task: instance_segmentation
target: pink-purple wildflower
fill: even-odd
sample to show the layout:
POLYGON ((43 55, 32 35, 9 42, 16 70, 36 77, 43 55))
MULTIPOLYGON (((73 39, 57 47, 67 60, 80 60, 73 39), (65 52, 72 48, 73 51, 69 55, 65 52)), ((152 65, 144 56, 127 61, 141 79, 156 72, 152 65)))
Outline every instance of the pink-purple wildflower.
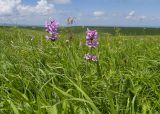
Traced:
POLYGON ((97 56, 88 54, 85 54, 84 58, 87 60, 92 61, 97 61, 97 56))
POLYGON ((86 35, 86 45, 91 48, 96 48, 97 47, 99 43, 98 42, 98 32, 96 30, 90 31, 92 30, 87 30, 86 35))
MULTIPOLYGON (((98 32, 96 30, 90 31, 92 30, 87 29, 86 36, 86 44, 90 49, 92 53, 92 49, 97 47, 99 43, 98 42, 98 32)), ((95 55, 89 54, 85 54, 84 58, 87 60, 93 61, 97 61, 97 56, 95 55)))
POLYGON ((53 34, 50 36, 46 36, 46 39, 49 40, 55 41, 58 37, 57 35, 59 34, 53 35, 53 34))
POLYGON ((49 40, 55 41, 58 37, 58 33, 59 23, 58 22, 54 20, 49 20, 51 21, 47 21, 45 25, 46 31, 52 36, 47 36, 45 37, 49 40))

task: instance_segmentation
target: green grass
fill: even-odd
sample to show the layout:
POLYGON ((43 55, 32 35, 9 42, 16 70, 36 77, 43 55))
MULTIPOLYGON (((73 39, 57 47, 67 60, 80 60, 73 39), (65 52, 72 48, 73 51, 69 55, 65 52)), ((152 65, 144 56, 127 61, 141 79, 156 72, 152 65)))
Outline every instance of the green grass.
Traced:
POLYGON ((75 38, 71 44, 67 44, 65 41, 67 36, 63 28, 60 33, 60 37, 56 42, 46 41, 45 36, 46 32, 39 30, 34 30, 15 28, 0 28, 0 114, 76 114, 156 114, 160 113, 160 37, 159 35, 151 36, 144 35, 138 36, 125 36, 121 35, 115 36, 111 36, 99 30, 99 47, 92 52, 97 55, 99 58, 98 62, 91 62, 84 60, 84 54, 88 53, 88 49, 85 45, 85 33, 83 32, 76 33, 74 36, 75 38), (33 36, 35 40, 31 40, 33 36))

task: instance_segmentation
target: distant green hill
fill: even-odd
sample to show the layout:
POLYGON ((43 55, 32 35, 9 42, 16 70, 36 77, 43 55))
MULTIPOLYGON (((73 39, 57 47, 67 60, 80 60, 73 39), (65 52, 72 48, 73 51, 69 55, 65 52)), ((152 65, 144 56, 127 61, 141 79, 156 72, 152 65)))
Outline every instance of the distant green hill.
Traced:
MULTIPOLYGON (((95 29, 99 32, 104 33, 102 34, 118 35, 134 36, 137 35, 160 35, 160 28, 153 28, 145 27, 147 28, 141 27, 110 27, 94 26, 83 26, 85 27, 79 26, 73 26, 75 27, 70 28, 72 27, 61 27, 60 30, 61 28, 61 32, 67 32, 67 29, 66 28, 72 29, 71 30, 75 33, 80 33, 85 32, 87 28, 91 29, 95 29)), ((44 27, 28 26, 29 27, 25 26, 19 26, 19 28, 32 29, 40 31, 44 31, 44 27)), ((9 26, 1 26, 0 28, 12 28, 9 26)), ((14 27, 16 27, 15 25, 14 27)))
MULTIPOLYGON (((79 32, 81 31, 82 32, 86 31, 87 28, 91 29, 95 29, 99 32, 108 34, 106 33, 108 33, 112 35, 128 35, 126 36, 131 35, 131 36, 136 35, 160 35, 160 28, 150 28, 134 27, 99 27, 89 26, 87 27, 74 27, 72 28, 74 32, 78 33, 79 32)), ((65 26, 64 28, 66 28, 65 26)))

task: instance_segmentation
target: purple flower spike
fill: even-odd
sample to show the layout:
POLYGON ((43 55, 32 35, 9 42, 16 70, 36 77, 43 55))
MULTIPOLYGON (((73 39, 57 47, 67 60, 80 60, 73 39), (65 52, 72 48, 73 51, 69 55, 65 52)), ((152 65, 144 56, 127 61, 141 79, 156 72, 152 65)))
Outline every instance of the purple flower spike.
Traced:
POLYGON ((52 21, 47 21, 45 25, 46 30, 50 35, 51 33, 51 36, 47 36, 45 37, 49 40, 55 41, 58 37, 57 38, 58 33, 59 23, 54 20, 50 20, 52 21))
POLYGON ((91 40, 87 40, 86 43, 87 46, 91 48, 96 48, 98 45, 99 44, 98 41, 91 40))
POLYGON ((54 41, 58 38, 57 37, 56 35, 51 35, 53 36, 46 36, 47 41, 48 40, 54 41))
POLYGON ((97 57, 95 55, 85 54, 84 58, 87 60, 93 61, 97 61, 97 57))
POLYGON ((45 25, 46 31, 51 34, 53 34, 57 33, 59 25, 59 23, 54 20, 52 20, 49 22, 47 21, 45 25))
POLYGON ((88 29, 86 33, 86 45, 91 48, 93 48, 97 47, 99 43, 98 42, 98 34, 96 30, 92 31, 88 29))

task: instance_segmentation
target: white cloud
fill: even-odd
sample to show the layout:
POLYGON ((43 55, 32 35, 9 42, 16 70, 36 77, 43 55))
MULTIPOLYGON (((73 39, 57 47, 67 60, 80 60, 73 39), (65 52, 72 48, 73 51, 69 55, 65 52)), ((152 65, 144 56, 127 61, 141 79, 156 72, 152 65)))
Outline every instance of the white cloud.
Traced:
POLYGON ((133 11, 129 12, 129 13, 126 17, 126 19, 130 19, 135 17, 135 11, 133 11))
MULTIPOLYGON (((67 14, 62 15, 55 9, 55 5, 58 4, 66 4, 71 3, 72 0, 34 0, 36 1, 36 5, 30 4, 27 5, 22 2, 25 0, 0 0, 0 24, 6 23, 13 24, 37 24, 42 25, 46 19, 47 20, 50 17, 54 16, 55 19, 59 20, 63 20, 64 16, 65 15, 69 15, 67 14)), ((71 14, 70 12, 69 14, 71 14)))
POLYGON ((137 15, 135 11, 133 11, 129 12, 129 13, 126 17, 126 19, 130 20, 128 19, 133 20, 140 20, 138 21, 148 20, 148 18, 146 16, 142 15, 137 15))
POLYGON ((0 11, 0 15, 8 15, 13 13, 13 11, 16 7, 18 5, 21 3, 21 0, 0 0, 0 9, 1 7, 0 11))
POLYGON ((71 0, 47 0, 51 2, 53 1, 54 3, 61 4, 66 4, 71 3, 71 0))
POLYGON ((93 14, 94 16, 99 17, 106 15, 105 14, 105 12, 101 11, 94 11, 93 14))
POLYGON ((26 5, 22 5, 22 4, 17 7, 18 12, 22 15, 28 15, 33 14, 31 15, 35 14, 42 15, 47 15, 53 13, 55 11, 54 6, 53 4, 49 4, 47 0, 39 0, 38 2, 37 0, 37 5, 33 6, 26 5))
POLYGON ((38 0, 36 5, 35 6, 27 5, 22 4, 22 0, 0 0, 0 16, 11 15, 20 14, 21 16, 24 15, 47 15, 53 13, 55 10, 54 5, 53 3, 49 3, 48 0, 38 0))
POLYGON ((137 18, 141 21, 143 21, 144 20, 148 18, 145 16, 139 16, 137 18))
POLYGON ((129 14, 129 16, 134 16, 135 15, 135 11, 131 11, 129 14))

